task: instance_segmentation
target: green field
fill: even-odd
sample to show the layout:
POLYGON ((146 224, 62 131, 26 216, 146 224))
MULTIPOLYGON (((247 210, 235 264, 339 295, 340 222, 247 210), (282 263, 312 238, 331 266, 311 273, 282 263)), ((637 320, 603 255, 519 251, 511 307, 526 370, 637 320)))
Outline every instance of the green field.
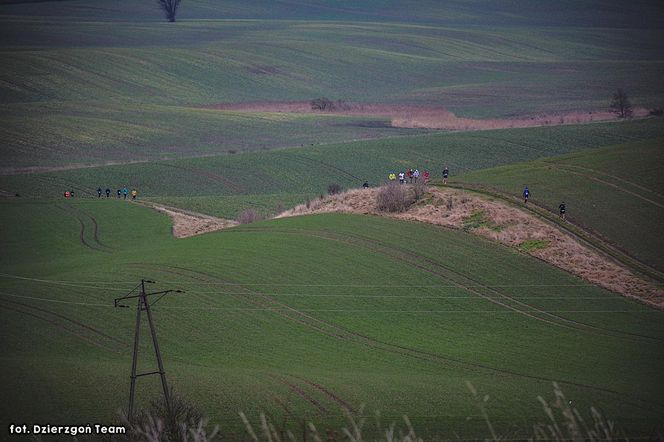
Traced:
MULTIPOLYGON (((325 145, 205 158, 76 169, 48 173, 0 176, 0 190, 25 197, 60 197, 65 190, 75 190, 79 196, 96 197, 96 189, 110 187, 112 191, 125 186, 138 188, 140 197, 187 209, 224 217, 234 217, 245 208, 261 206, 267 214, 280 203, 285 207, 303 202, 309 196, 325 194, 329 183, 338 183, 344 188, 359 187, 366 178, 373 185, 383 183, 389 170, 404 170, 411 166, 431 171, 433 178, 439 178, 444 164, 449 167, 453 177, 470 171, 636 140, 643 140, 657 147, 659 137, 664 137, 664 119, 647 119, 616 124, 607 123, 463 133, 435 134, 421 136, 325 145)), ((659 157, 646 157, 656 165, 659 157)))
MULTIPOLYGON (((511 249, 462 231, 379 217, 331 214, 264 221, 185 239, 174 239, 169 218, 145 206, 115 198, 118 188, 138 189, 139 199, 230 219, 251 208, 264 217, 324 194, 332 182, 346 189, 383 184, 389 172, 415 168, 431 171, 434 186, 448 165, 451 186, 470 188, 515 203, 524 183, 530 186, 535 214, 549 219, 561 200, 568 202, 569 230, 600 249, 618 248, 638 261, 609 253, 635 270, 664 271, 664 177, 664 118, 652 117, 616 122, 456 133, 391 127, 390 117, 218 110, 218 103, 305 101, 320 97, 359 103, 445 109, 469 118, 505 118, 607 110, 613 92, 624 88, 635 107, 654 109, 664 106, 664 3, 648 0, 624 3, 602 1, 358 0, 185 0, 176 23, 166 23, 153 1, 0 0, 0 376, 0 425, 112 423, 127 404, 135 310, 113 307, 113 300, 134 289, 142 278, 158 281, 149 288, 186 290, 160 300, 153 310, 169 383, 220 427, 224 440, 249 440, 238 412, 243 411, 258 429, 261 411, 275 424, 301 436, 304 422, 312 422, 322 431, 348 425, 341 408, 366 416, 365 441, 378 436, 373 417, 378 410, 385 426, 409 416, 418 435, 426 440, 491 437, 467 381, 489 397, 486 409, 497 434, 508 440, 532 437, 532 424, 548 421, 537 396, 552 400, 555 381, 588 423, 592 405, 633 440, 661 435, 664 410, 664 313, 592 285, 526 254, 549 240, 533 240, 511 249), (97 199, 96 188, 111 188, 112 198, 97 199), (74 199, 62 198, 66 190, 75 190, 74 199)), ((138 379, 139 407, 161 395, 157 377, 138 379)), ((154 371, 147 327, 142 328, 139 371, 154 371)))
MULTIPOLYGON (((167 218, 137 205, 114 201, 12 201, 2 201, 0 297, 3 371, 2 396, 14 398, 11 403, 3 401, 2 417, 17 422, 107 420, 125 404, 130 368, 133 310, 114 309, 112 299, 128 292, 142 277, 159 281, 158 288, 184 288, 188 292, 162 300, 154 311, 169 381, 188 398, 203 407, 227 434, 237 434, 243 427, 236 412, 243 409, 256 423, 260 409, 282 423, 284 402, 292 414, 289 425, 297 432, 302 418, 311 419, 321 427, 342 425, 341 400, 356 410, 364 403, 370 416, 378 409, 387 423, 409 415, 419 435, 429 437, 483 437, 487 432, 465 381, 491 396, 488 411, 500 434, 527 431, 528 424, 545 419, 535 396, 551 397, 551 381, 557 381, 582 412, 594 404, 632 436, 648 435, 660 422, 664 389, 661 376, 664 332, 662 313, 592 286, 529 257, 461 232, 370 217, 333 215, 282 219, 183 240, 172 239, 167 218)), ((141 404, 158 391, 156 382, 148 378, 138 380, 141 404)), ((151 370, 148 346, 142 347, 141 370, 151 370)))
POLYGON ((435 2, 419 3, 410 16, 389 2, 363 1, 344 8, 323 1, 307 6, 278 2, 268 13, 261 2, 217 4, 210 1, 189 2, 182 8, 183 20, 172 24, 161 21, 157 9, 124 1, 98 7, 95 1, 1 3, 0 126, 2 168, 120 162, 177 158, 389 136, 409 132, 388 127, 384 118, 331 118, 327 116, 251 115, 203 110, 199 106, 225 102, 310 100, 322 96, 354 102, 442 106, 464 116, 495 117, 606 109, 612 93, 619 87, 626 89, 635 105, 651 108, 664 104, 663 32, 660 26, 643 27, 644 20, 633 20, 647 8, 653 20, 662 9, 657 3, 622 7, 588 16, 595 2, 570 2, 565 21, 559 12, 525 2, 516 9, 508 4, 489 6, 482 2, 456 2, 445 7, 435 2), (574 25, 576 20, 588 20, 585 26, 574 25), (620 29, 615 29, 617 16, 621 16, 620 29))
POLYGON ((528 185, 532 193, 531 201, 556 213, 561 200, 566 202, 568 219, 574 223, 599 234, 640 260, 659 270, 664 270, 664 261, 662 255, 664 240, 662 236, 664 213, 664 178, 661 172, 661 166, 664 162, 664 138, 658 138, 648 141, 627 143, 614 146, 583 151, 567 155, 473 172, 459 177, 458 182, 476 184, 511 195, 521 195, 524 185, 528 185))

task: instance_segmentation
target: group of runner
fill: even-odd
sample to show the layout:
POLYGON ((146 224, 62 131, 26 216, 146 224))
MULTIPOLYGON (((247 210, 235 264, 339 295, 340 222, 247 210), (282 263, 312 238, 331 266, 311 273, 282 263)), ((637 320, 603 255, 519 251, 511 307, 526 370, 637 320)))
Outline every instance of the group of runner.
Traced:
MULTIPOLYGON (((391 170, 388 175, 388 182, 394 182, 398 179, 400 184, 411 183, 417 183, 420 176, 422 176, 424 184, 428 184, 430 177, 430 172, 426 169, 421 175, 419 169, 410 168, 405 172, 401 171, 397 173, 391 170)), ((565 220, 566 216, 566 204, 563 200, 559 206, 559 215, 562 220, 565 220)), ((524 204, 527 204, 530 196, 530 191, 527 185, 525 187, 522 194, 524 200, 524 204)), ((443 183, 447 185, 449 174, 449 169, 446 165, 442 172, 443 183)), ((368 183, 365 182, 364 187, 368 187, 368 183)))
MULTIPOLYGON (((421 173, 418 168, 409 168, 406 172, 402 171, 398 173, 391 171, 388 174, 388 182, 394 182, 398 179, 400 184, 404 184, 407 182, 412 184, 414 183, 416 184, 421 177, 424 184, 428 184, 430 179, 430 173, 427 169, 421 173)), ((444 184, 447 184, 448 174, 449 176, 449 171, 447 167, 443 171, 443 180, 444 184)))
MULTIPOLYGON (((118 199, 119 198, 123 197, 125 200, 130 193, 131 195, 131 200, 135 200, 137 196, 137 190, 132 188, 131 192, 127 189, 129 188, 125 187, 121 189, 117 189, 116 194, 118 199)), ((102 193, 105 193, 106 198, 110 198, 111 190, 110 188, 106 188, 104 192, 103 192, 101 187, 97 188, 98 198, 102 198, 102 193)))
MULTIPOLYGON (((117 189, 116 193, 118 199, 121 198, 127 199, 128 196, 131 195, 131 199, 135 200, 138 194, 137 189, 132 189, 130 193, 127 187, 121 189, 117 189)), ((106 198, 110 198, 112 192, 110 188, 106 188, 104 192, 100 186, 97 190, 98 198, 101 198, 103 193, 105 192, 106 198)), ((68 199, 70 198, 74 198, 75 194, 74 190, 69 190, 64 192, 64 197, 68 199)))

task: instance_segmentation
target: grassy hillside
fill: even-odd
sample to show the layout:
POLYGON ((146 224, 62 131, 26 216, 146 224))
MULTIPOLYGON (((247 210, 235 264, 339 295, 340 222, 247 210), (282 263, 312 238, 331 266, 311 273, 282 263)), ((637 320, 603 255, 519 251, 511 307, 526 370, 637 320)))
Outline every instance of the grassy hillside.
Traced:
POLYGON ((485 186, 510 195, 520 195, 526 184, 532 192, 532 202, 557 213, 559 204, 564 200, 567 205, 567 215, 570 221, 600 234, 639 259, 660 270, 664 270, 661 251, 664 246, 662 235, 664 211, 664 180, 661 173, 661 165, 664 160, 663 138, 648 141, 628 143, 530 162, 473 172, 460 177, 458 181, 485 186))
POLYGON ((596 8, 595 2, 576 2, 552 11, 537 2, 506 2, 488 8, 485 2, 422 3, 373 1, 351 2, 342 6, 335 2, 321 1, 308 5, 282 1, 269 8, 262 2, 190 2, 182 7, 183 20, 170 25, 161 20, 152 3, 113 2, 102 5, 89 1, 0 3, 0 54, 0 139, 4 145, 0 158, 7 167, 41 166, 168 158, 297 145, 321 141, 340 141, 405 133, 385 127, 385 120, 249 116, 200 110, 199 106, 222 102, 308 100, 322 96, 349 101, 443 106, 463 116, 485 117, 605 109, 616 87, 625 89, 636 106, 661 107, 664 102, 663 28, 655 23, 644 29, 643 17, 657 18, 658 2, 596 8), (623 17, 618 31, 613 15, 623 17), (596 19, 588 20, 590 10, 596 19))
MULTIPOLYGON (((664 119, 651 119, 617 124, 596 124, 449 134, 433 134, 422 136, 326 145, 205 158, 70 170, 48 173, 0 177, 0 190, 25 197, 49 196, 58 198, 66 190, 74 189, 80 196, 96 196, 96 189, 110 187, 113 191, 124 186, 137 188, 141 197, 189 209, 226 217, 234 217, 246 207, 258 207, 266 213, 272 212, 279 203, 287 206, 326 192, 329 183, 339 183, 343 188, 360 187, 366 178, 372 186, 384 182, 390 170, 404 170, 412 166, 430 170, 433 178, 439 178, 443 167, 448 165, 453 177, 470 171, 620 143, 630 140, 655 140, 664 136, 664 119)), ((649 157, 648 161, 656 165, 657 159, 649 157)))
MULTIPOLYGON (((651 434, 663 410, 662 355, 663 314, 591 286, 533 259, 465 234, 427 226, 366 217, 333 215, 284 219, 178 241, 169 236, 168 218, 136 205, 117 201, 14 200, 1 202, 0 329, 3 337, 2 368, 2 396, 16 398, 2 406, 3 421, 107 420, 126 400, 134 313, 130 310, 112 308, 112 299, 129 291, 141 277, 158 280, 155 289, 184 288, 188 293, 161 300, 154 311, 168 378, 187 397, 205 407, 226 432, 242 431, 237 411, 242 409, 255 421, 261 409, 281 423, 285 404, 293 415, 286 420, 297 432, 302 418, 313 419, 321 428, 342 423, 340 400, 357 410, 365 402, 369 416, 378 408, 387 423, 408 414, 421 437, 485 437, 481 415, 465 385, 466 379, 491 397, 487 411, 500 434, 513 434, 544 417, 534 396, 550 396, 551 382, 556 380, 581 411, 596 406, 634 437, 651 434)), ((142 404, 159 386, 149 378, 138 380, 142 404)), ((148 347, 142 347, 141 370, 151 369, 148 347)))
MULTIPOLYGON (((525 0, 513 2, 501 1, 488 4, 480 0, 458 0, 441 3, 434 0, 364 0, 360 1, 314 0, 299 2, 288 0, 276 0, 269 3, 259 0, 228 0, 220 4, 213 0, 191 0, 181 5, 179 16, 182 20, 197 19, 236 19, 240 18, 330 20, 397 21, 444 24, 450 23, 508 25, 526 24, 613 27, 637 26, 642 27, 662 27, 661 4, 655 1, 643 1, 608 5, 600 0, 560 1, 554 5, 525 0)), ((87 0, 69 0, 65 2, 54 0, 0 0, 4 14, 48 15, 58 17, 75 17, 79 19, 128 20, 160 20, 161 16, 157 8, 152 4, 122 0, 98 4, 87 0)))

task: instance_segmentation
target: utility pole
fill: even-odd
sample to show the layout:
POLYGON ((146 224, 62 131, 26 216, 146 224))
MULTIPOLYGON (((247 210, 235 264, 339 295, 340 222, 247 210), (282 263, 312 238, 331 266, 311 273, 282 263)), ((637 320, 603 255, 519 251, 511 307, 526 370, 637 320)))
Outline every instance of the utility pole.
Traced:
POLYGON ((146 283, 155 283, 154 281, 142 279, 140 283, 126 295, 114 300, 114 307, 129 308, 128 305, 120 304, 120 301, 137 298, 136 317, 132 363, 128 412, 128 420, 133 419, 136 379, 139 377, 158 374, 160 375, 163 392, 168 414, 171 416, 171 405, 169 392, 162 360, 157 338, 156 331, 152 316, 151 307, 148 296, 162 295, 151 304, 154 305, 168 293, 183 293, 183 290, 167 290, 156 292, 146 293, 145 288, 146 283), (137 365, 140 335, 141 315, 144 310, 146 313, 151 333, 152 341, 158 368, 156 371, 141 373, 137 373, 137 365), (133 293, 140 287, 140 291, 137 295, 133 293))

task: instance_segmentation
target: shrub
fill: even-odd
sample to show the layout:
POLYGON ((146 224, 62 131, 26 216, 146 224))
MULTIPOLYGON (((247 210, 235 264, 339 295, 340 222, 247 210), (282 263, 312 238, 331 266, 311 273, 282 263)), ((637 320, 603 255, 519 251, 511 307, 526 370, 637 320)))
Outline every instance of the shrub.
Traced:
POLYGON ((247 209, 238 216, 237 221, 241 224, 247 224, 259 221, 264 218, 254 209, 247 209))
POLYGON ((377 193, 376 202, 378 210, 390 212, 402 212, 414 202, 414 193, 409 191, 400 184, 392 183, 382 187, 377 193))
POLYGON ((328 195, 334 195, 340 193, 341 191, 342 190, 340 185, 336 183, 330 183, 327 189, 328 195))
POLYGON ((129 442, 138 441, 161 442, 171 441, 184 442, 210 442, 216 439, 219 431, 218 427, 208 428, 208 422, 199 409, 184 400, 170 389, 171 415, 169 415, 163 396, 159 401, 153 401, 148 409, 136 413, 131 419, 124 414, 119 417, 127 429, 127 434, 121 436, 115 435, 107 440, 117 440, 129 442))
POLYGON ((329 111, 333 110, 334 106, 334 102, 328 98, 322 97, 321 98, 317 98, 313 100, 310 102, 312 110, 329 111))

